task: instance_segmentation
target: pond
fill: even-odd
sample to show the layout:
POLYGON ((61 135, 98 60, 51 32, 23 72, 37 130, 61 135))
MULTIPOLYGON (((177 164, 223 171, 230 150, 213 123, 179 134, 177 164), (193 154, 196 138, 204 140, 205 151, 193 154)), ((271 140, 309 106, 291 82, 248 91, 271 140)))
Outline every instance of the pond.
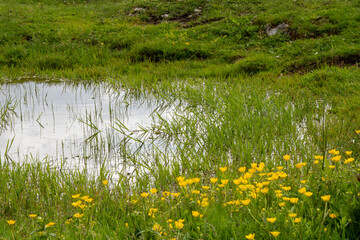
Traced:
POLYGON ((156 129, 159 119, 169 119, 172 111, 168 104, 151 96, 146 97, 129 93, 129 91, 99 84, 84 83, 74 84, 39 82, 11 83, 0 85, 0 104, 1 109, 0 120, 0 156, 3 161, 17 162, 26 161, 46 161, 58 169, 85 169, 95 172, 106 165, 107 169, 124 174, 130 174, 133 169, 130 161, 131 155, 140 151, 144 153, 150 151, 159 134, 156 129))

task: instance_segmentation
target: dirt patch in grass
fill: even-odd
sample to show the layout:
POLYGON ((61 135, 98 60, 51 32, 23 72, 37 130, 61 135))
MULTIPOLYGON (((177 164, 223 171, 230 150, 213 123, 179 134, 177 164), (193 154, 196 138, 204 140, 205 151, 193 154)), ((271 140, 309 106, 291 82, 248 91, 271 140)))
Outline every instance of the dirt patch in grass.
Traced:
POLYGON ((347 66, 353 66, 360 67, 360 52, 356 53, 354 53, 343 55, 331 56, 327 56, 317 59, 316 59, 305 61, 304 60, 295 62, 290 65, 290 67, 285 71, 292 73, 305 73, 312 70, 317 69, 325 65, 334 66, 344 67, 347 66))

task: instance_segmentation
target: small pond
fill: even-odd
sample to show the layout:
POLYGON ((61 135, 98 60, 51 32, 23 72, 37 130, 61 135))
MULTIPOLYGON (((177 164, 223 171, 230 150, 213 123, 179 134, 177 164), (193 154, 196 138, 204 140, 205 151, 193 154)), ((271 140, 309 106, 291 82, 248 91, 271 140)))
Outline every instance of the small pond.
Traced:
POLYGON ((143 151, 145 155, 157 140, 156 126, 160 117, 164 119, 170 119, 171 109, 168 105, 154 97, 147 97, 131 94, 123 89, 116 89, 104 85, 85 83, 75 84, 36 82, 29 82, 0 84, 0 106, 1 110, 0 135, 0 156, 2 161, 18 162, 25 161, 46 161, 60 169, 87 169, 93 171, 104 165, 115 172, 130 174, 132 170, 132 163, 127 161, 133 153, 143 151))

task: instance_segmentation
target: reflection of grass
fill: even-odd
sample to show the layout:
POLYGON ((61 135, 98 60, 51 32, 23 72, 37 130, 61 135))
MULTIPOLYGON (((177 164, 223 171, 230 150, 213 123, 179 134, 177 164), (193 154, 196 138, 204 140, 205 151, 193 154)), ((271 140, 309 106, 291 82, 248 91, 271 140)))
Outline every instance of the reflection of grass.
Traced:
MULTIPOLYGON (((164 144, 164 148, 154 148, 145 154, 131 151, 126 144, 117 146, 119 154, 136 168, 130 178, 120 174, 119 181, 105 182, 112 177, 102 168, 98 179, 93 179, 84 172, 69 173, 39 164, 8 165, 6 159, 1 159, 0 182, 0 235, 17 239, 37 238, 94 239, 158 238, 229 239, 270 239, 276 236, 280 239, 326 239, 355 238, 359 228, 359 204, 357 174, 360 145, 358 132, 360 107, 359 54, 360 10, 356 0, 346 1, 245 1, 145 1, 141 0, 131 1, 56 1, 8 0, 0 4, 0 66, 2 81, 26 75, 60 79, 106 81, 113 85, 122 85, 136 93, 151 93, 170 102, 180 103, 171 120, 162 120, 138 136, 130 135, 126 138, 140 142, 150 136, 164 144), (266 30, 285 22, 289 28, 273 36, 266 36, 266 30), (334 146, 341 148, 339 160, 328 152, 334 146), (353 150, 352 155, 346 156, 345 150, 353 150), (328 195, 330 199, 326 202, 321 198, 328 195), (9 226, 8 220, 17 220, 9 226), (290 160, 282 158, 288 153, 290 160), (163 14, 169 15, 165 21, 163 14)), ((11 108, 1 104, 1 126, 12 118, 11 108)), ((91 145, 101 136, 96 131, 95 119, 84 120, 93 131, 91 145)), ((102 159, 104 166, 108 165, 99 152, 100 146, 90 153, 102 159)), ((124 134, 123 125, 119 124, 113 128, 124 134)))

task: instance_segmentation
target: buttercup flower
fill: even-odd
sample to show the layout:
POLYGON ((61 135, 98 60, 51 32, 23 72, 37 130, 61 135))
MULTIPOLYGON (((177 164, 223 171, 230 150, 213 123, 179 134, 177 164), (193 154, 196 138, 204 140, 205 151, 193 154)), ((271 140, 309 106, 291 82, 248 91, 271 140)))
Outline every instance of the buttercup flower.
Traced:
POLYGON ((30 218, 34 218, 38 215, 36 214, 30 214, 29 216, 30 218))
POLYGON ((246 239, 251 240, 255 239, 255 233, 251 233, 253 234, 249 234, 245 236, 246 239))
POLYGON ((290 155, 284 155, 283 158, 286 162, 287 161, 290 159, 290 155))
POLYGON ((47 223, 45 227, 47 228, 52 226, 56 224, 53 222, 49 222, 48 225, 47 223))
POLYGON ((275 237, 278 237, 280 233, 281 232, 275 231, 269 233, 275 237))
POLYGON ((197 211, 192 211, 192 216, 197 217, 201 214, 197 211))
POLYGON ((276 220, 276 218, 267 218, 265 219, 271 223, 274 223, 276 220))
POLYGON ((341 158, 341 155, 337 155, 339 156, 335 156, 331 158, 331 161, 335 162, 339 162, 341 158))
POLYGON ((227 167, 221 167, 219 168, 221 172, 225 172, 227 169, 227 167))
POLYGON ((75 216, 73 217, 77 218, 81 218, 84 214, 77 213, 73 215, 75 216))
POLYGON ((76 199, 80 197, 80 194, 75 194, 77 195, 72 195, 72 198, 76 199))
POLYGON ((14 225, 16 221, 17 220, 9 220, 7 221, 8 225, 14 225))
POLYGON ((107 185, 108 184, 108 180, 104 180, 101 182, 105 185, 107 185))
POLYGON ((184 219, 180 219, 177 221, 175 221, 175 227, 178 229, 182 229, 184 226, 183 221, 184 223, 184 219))
POLYGON ((295 218, 294 223, 300 223, 301 222, 301 218, 295 218))
POLYGON ((219 180, 216 178, 210 178, 210 182, 213 183, 215 183, 219 180))
POLYGON ((336 214, 332 213, 328 216, 330 216, 330 218, 336 218, 338 216, 336 214))
POLYGON ((150 188, 150 192, 153 194, 156 194, 157 193, 157 189, 153 188, 151 190, 150 188))
POLYGON ((305 192, 304 195, 308 197, 312 196, 314 194, 311 192, 305 192))
POLYGON ((140 194, 141 196, 141 197, 145 198, 149 196, 149 193, 144 192, 140 194))
POLYGON ((331 196, 332 195, 324 195, 326 196, 321 196, 321 199, 326 202, 330 200, 331 196))

